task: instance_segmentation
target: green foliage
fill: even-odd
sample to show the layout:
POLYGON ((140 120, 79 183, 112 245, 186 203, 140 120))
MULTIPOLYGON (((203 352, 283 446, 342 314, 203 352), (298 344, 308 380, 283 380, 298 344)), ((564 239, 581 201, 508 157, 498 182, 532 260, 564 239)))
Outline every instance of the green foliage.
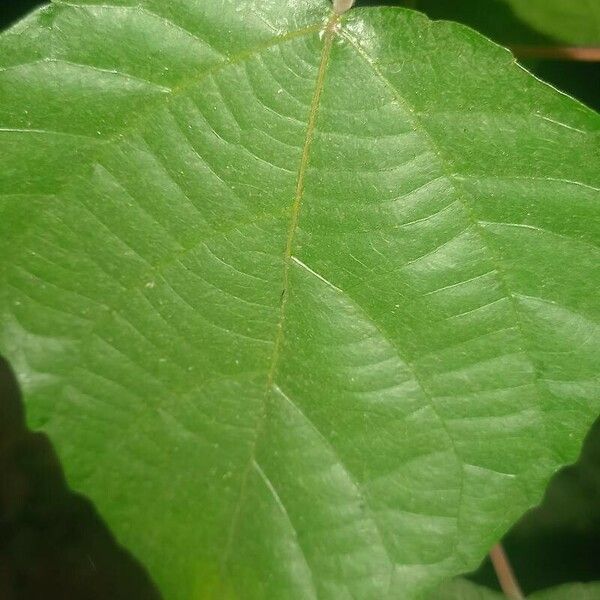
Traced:
POLYGON ((598 413, 598 186, 598 115, 535 79, 515 64, 510 54, 467 28, 399 9, 358 9, 334 17, 327 1, 118 0, 113 7, 89 0, 42 9, 0 37, 0 253, 0 349, 14 364, 25 393, 29 422, 51 434, 73 486, 91 497, 120 540, 147 565, 167 598, 343 598, 419 598, 443 578, 471 569, 521 512, 538 501, 550 474, 575 458, 584 434, 598 413))
POLYGON ((519 44, 556 42, 575 45, 600 45, 600 4, 595 0, 455 0, 449 2, 445 0, 405 0, 407 4, 436 18, 458 20, 467 24, 503 43, 510 44, 519 44))
MULTIPOLYGON (((443 584, 432 596, 431 600, 505 600, 507 597, 502 594, 481 586, 478 586, 466 580, 456 580, 443 584)), ((600 583, 583 584, 570 584, 557 587, 535 593, 526 597, 530 600, 596 600, 600 595, 600 583)))
POLYGON ((600 44, 600 3, 595 0, 504 0, 518 17, 538 31, 557 40, 576 45, 595 45, 600 44))

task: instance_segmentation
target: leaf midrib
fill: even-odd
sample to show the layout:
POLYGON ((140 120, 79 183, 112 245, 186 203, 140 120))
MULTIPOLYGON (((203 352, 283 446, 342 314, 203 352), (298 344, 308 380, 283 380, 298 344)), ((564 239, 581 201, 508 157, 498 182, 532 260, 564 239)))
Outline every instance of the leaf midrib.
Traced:
POLYGON ((310 105, 300 162, 298 167, 294 198, 291 210, 291 215, 283 258, 282 294, 280 302, 278 319, 273 344, 273 349, 258 421, 249 457, 242 478, 238 500, 234 509, 230 530, 221 562, 221 570, 225 571, 237 529, 252 466, 256 461, 256 451, 267 417, 267 404, 274 387, 279 364, 284 336, 286 313, 290 289, 290 270, 294 243, 299 223, 305 184, 305 180, 310 158, 310 153, 315 131, 327 68, 334 40, 337 34, 336 28, 340 20, 340 14, 332 12, 324 29, 323 44, 314 90, 310 105))

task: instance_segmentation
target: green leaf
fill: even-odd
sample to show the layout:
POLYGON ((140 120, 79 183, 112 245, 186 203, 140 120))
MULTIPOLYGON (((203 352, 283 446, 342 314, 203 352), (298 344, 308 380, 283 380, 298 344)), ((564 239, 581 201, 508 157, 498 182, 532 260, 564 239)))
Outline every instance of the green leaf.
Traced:
POLYGON ((535 593, 529 597, 533 600, 594 600, 600 597, 600 582, 593 582, 585 584, 582 583, 568 584, 535 593))
POLYGON ((397 8, 361 9, 334 16, 325 0, 174 0, 114 0, 114 6, 89 1, 39 11, 0 37, 0 254, 0 350, 12 360, 25 393, 29 423, 52 436, 72 487, 89 495, 123 544, 145 563, 168 600, 198 598, 418 598, 444 578, 471 569, 516 518, 539 499, 546 481, 559 465, 572 461, 598 410, 598 140, 599 116, 524 72, 507 52, 468 29, 397 8))
POLYGON ((475 28, 503 44, 536 44, 550 46, 560 43, 579 45, 600 45, 600 4, 594 0, 484 0, 454 0, 450 2, 443 0, 416 0, 412 6, 433 17, 455 20, 475 28))
MULTIPOLYGON (((431 600, 505 600, 506 596, 498 592, 463 579, 458 579, 444 584, 432 595, 431 600)), ((580 583, 564 585, 537 592, 526 597, 531 600, 596 600, 600 595, 600 581, 586 584, 580 583)))
POLYGON ((431 594, 431 600, 506 600, 506 596, 499 592, 483 586, 478 585, 466 579, 456 579, 444 583, 431 594))
POLYGON ((519 18, 536 30, 557 40, 578 45, 595 45, 600 44, 600 4, 594 0, 504 0, 519 18))

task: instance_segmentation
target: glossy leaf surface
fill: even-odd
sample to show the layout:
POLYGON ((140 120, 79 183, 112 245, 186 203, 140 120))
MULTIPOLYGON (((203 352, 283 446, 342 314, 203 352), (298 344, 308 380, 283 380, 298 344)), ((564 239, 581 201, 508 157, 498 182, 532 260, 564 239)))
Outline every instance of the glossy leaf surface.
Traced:
POLYGON ((326 1, 117 0, 110 6, 92 0, 43 9, 0 37, 0 253, 0 350, 10 358, 24 388, 30 425, 50 433, 74 488, 89 495, 121 541, 145 563, 167 598, 419 598, 444 577, 472 569, 517 516, 539 499, 546 481, 559 465, 572 461, 598 410, 598 132, 599 116, 528 75, 507 52, 470 30, 401 9, 362 9, 335 16, 326 1))

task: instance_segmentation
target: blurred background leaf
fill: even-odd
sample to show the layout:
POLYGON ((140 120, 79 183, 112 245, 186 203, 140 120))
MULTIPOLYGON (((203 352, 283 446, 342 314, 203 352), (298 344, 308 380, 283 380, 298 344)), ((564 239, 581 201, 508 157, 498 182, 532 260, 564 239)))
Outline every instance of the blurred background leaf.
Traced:
MULTIPOLYGON (((434 600, 506 600, 505 596, 501 594, 463 579, 458 579, 444 584, 435 592, 434 600)), ((577 583, 563 585, 538 592, 528 597, 532 600, 597 600, 600 596, 600 583, 591 583, 587 584, 577 583)))
POLYGON ((516 17, 527 23, 537 31, 559 41, 576 45, 598 45, 600 41, 600 3, 596 0, 501 0, 511 8, 516 17))

